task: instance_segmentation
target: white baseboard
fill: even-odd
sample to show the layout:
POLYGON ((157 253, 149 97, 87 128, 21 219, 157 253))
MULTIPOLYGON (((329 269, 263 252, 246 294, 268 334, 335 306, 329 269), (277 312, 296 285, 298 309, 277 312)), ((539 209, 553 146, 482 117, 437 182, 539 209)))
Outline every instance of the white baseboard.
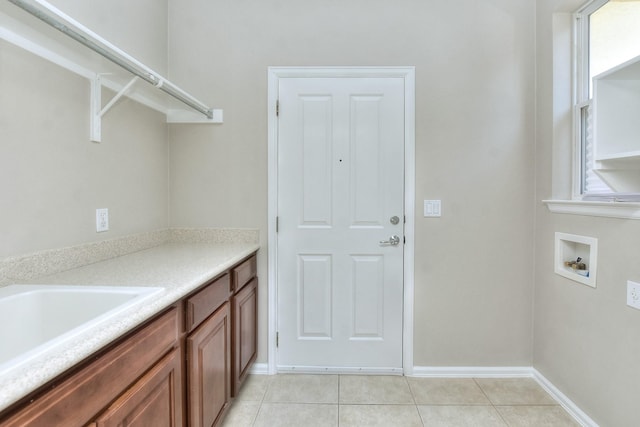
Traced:
POLYGON ((534 377, 533 368, 529 367, 430 367, 414 366, 412 377, 452 378, 507 378, 534 377))
POLYGON ((257 375, 268 375, 269 373, 268 364, 266 363, 254 363, 250 370, 250 374, 257 375))
POLYGON ((533 377, 549 394, 553 396, 566 411, 580 424, 585 427, 599 427, 597 423, 593 420, 571 400, 538 371, 534 368, 532 368, 533 373, 533 377))
POLYGON ((560 404, 574 420, 584 427, 599 427, 597 423, 593 420, 572 401, 539 372, 534 367, 426 367, 414 366, 412 376, 417 377, 446 378, 510 378, 527 377, 532 378, 560 404))

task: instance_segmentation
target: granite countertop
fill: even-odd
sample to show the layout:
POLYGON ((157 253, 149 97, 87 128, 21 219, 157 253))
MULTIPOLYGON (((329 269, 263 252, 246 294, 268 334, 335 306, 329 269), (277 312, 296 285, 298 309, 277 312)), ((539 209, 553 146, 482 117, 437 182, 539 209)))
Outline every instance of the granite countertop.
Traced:
POLYGON ((147 286, 165 288, 157 297, 141 306, 131 308, 115 318, 77 337, 67 345, 49 352, 45 356, 31 361, 0 376, 0 411, 41 386, 168 307, 206 282, 259 249, 258 243, 166 243, 159 246, 51 275, 29 280, 29 284, 74 285, 147 286))

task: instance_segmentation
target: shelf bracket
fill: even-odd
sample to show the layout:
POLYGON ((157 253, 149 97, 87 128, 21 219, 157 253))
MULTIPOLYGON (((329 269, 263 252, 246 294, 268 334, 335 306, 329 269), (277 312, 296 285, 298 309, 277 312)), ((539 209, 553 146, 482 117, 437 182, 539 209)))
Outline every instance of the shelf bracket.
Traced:
POLYGON ((91 85, 90 116, 90 139, 98 143, 101 139, 101 117, 124 95, 167 116, 167 123, 186 123, 201 124, 223 123, 223 110, 213 109, 160 75, 150 68, 53 6, 46 0, 10 0, 6 2, 0 2, 0 39, 4 40, 56 64, 89 80, 91 85), (103 109, 101 99, 101 90, 105 87, 120 93, 103 109), (126 94, 138 79, 145 82, 134 93, 126 94), (24 16, 22 12, 17 13, 16 7, 31 15, 32 19, 24 16), (74 40, 84 47, 81 51, 74 43, 69 44, 69 40, 74 40), (129 73, 139 78, 130 81, 129 73), (178 101, 181 105, 175 106, 174 100, 178 101), (113 63, 113 67, 104 60, 113 63), (158 97, 158 92, 165 94, 158 97))
POLYGON ((91 121, 90 125, 91 139, 92 142, 101 142, 101 119, 122 97, 126 95, 136 82, 141 79, 137 76, 134 77, 102 108, 102 84, 100 75, 96 75, 96 77, 91 80, 91 121))

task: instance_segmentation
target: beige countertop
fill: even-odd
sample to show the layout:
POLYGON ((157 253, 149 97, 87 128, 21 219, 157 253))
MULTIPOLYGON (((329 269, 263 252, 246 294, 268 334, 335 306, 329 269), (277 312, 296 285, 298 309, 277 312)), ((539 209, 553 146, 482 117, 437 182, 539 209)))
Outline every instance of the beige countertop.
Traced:
POLYGON ((29 280, 29 284, 75 285, 143 286, 162 287, 164 291, 141 307, 133 307, 115 318, 80 335, 63 347, 49 351, 45 356, 33 360, 0 376, 0 411, 75 365, 177 301, 258 249, 259 245, 255 243, 167 243, 159 246, 51 275, 29 280))

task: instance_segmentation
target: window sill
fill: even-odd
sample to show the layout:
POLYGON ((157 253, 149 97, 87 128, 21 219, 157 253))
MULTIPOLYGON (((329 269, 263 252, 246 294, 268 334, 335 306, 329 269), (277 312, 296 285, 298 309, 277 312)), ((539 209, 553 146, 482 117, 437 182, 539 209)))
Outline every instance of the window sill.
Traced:
POLYGON ((543 200, 551 213, 583 215, 589 216, 604 217, 626 219, 640 219, 640 203, 630 202, 606 202, 590 201, 568 200, 543 200))

